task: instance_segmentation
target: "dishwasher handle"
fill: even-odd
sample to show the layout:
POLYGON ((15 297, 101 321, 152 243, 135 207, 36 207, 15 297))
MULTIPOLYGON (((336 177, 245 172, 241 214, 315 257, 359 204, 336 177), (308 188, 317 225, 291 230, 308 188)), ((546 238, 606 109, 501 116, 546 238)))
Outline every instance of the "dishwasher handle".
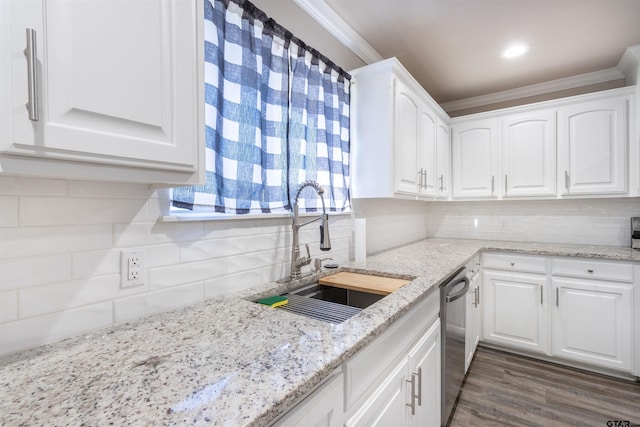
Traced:
POLYGON ((445 302, 448 303, 453 302, 465 296, 469 288, 470 283, 469 279, 465 276, 463 276, 456 280, 451 282, 447 286, 445 297, 445 302), (465 283, 464 287, 458 292, 454 294, 450 295, 448 290, 452 290, 455 286, 463 282, 465 283))

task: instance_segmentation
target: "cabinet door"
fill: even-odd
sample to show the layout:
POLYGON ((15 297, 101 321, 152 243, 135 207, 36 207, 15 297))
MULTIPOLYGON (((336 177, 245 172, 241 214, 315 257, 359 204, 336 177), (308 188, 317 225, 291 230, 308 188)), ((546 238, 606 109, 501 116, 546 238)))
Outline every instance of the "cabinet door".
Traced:
POLYGON ((576 279, 559 279, 553 278, 552 283, 555 294, 555 305, 552 318, 553 354, 562 357, 587 363, 598 366, 630 372, 632 367, 632 326, 633 322, 632 311, 632 285, 624 285, 601 281, 591 281, 576 279))
POLYGON ((409 389, 408 403, 414 405, 415 413, 409 416, 410 425, 418 427, 439 427, 441 423, 441 359, 440 322, 436 322, 420 340, 409 354, 410 364, 410 374, 413 380, 417 382, 417 398, 411 399, 411 390, 409 389))
POLYGON ((533 113, 510 116, 503 119, 502 123, 503 183, 503 197, 534 196, 554 196, 556 192, 556 127, 554 111, 542 111, 533 113))
POLYGON ((423 103, 422 105, 420 127, 420 167, 423 173, 420 191, 421 195, 429 197, 435 197, 437 193, 436 163, 437 137, 437 119, 434 113, 423 103))
POLYGON ((450 194, 450 171, 451 155, 450 130, 448 125, 440 120, 437 123, 436 146, 436 195, 440 198, 447 198, 450 194))
POLYGON ((0 142, 0 152, 46 158, 187 172, 196 170, 198 157, 199 115, 199 64, 197 18, 201 2, 165 1, 154 0, 137 2, 97 1, 90 2, 54 0, 37 1, 23 0, 10 3, 12 22, 9 39, 12 62, 10 79, 12 88, 12 136, 0 142), (27 99, 27 63, 24 53, 26 28, 35 29, 37 46, 36 72, 32 79, 37 85, 39 120, 29 120, 25 106, 27 99))
POLYGON ((480 340, 481 317, 480 294, 480 274, 478 274, 471 280, 470 287, 470 291, 467 295, 467 303, 466 308, 467 312, 466 321, 465 350, 465 372, 468 370, 480 340))
POLYGON ((628 137, 626 118, 628 100, 626 96, 617 98, 586 102, 564 107, 559 110, 559 130, 558 151, 559 157, 558 180, 563 195, 626 193, 626 149, 628 137))
POLYGON ((547 339, 547 323, 545 289, 547 281, 546 276, 486 271, 483 274, 483 340, 545 354, 548 348, 547 339))
POLYGON ((452 129, 452 166, 453 198, 490 198, 496 196, 497 177, 497 150, 496 121, 491 119, 455 125, 452 129))
POLYGON ((371 427, 406 426, 408 422, 408 417, 410 409, 407 405, 407 375, 409 364, 409 359, 405 356, 394 370, 376 390, 354 416, 349 419, 345 425, 348 427, 371 427))
POLYGON ((344 390, 343 375, 340 373, 329 380, 288 413, 272 425, 276 427, 339 427, 343 425, 343 402, 344 390))
POLYGON ((419 130, 421 119, 419 100, 400 80, 395 80, 395 107, 394 138, 394 150, 395 158, 394 163, 395 189, 397 193, 416 195, 420 192, 421 174, 419 142, 419 130))

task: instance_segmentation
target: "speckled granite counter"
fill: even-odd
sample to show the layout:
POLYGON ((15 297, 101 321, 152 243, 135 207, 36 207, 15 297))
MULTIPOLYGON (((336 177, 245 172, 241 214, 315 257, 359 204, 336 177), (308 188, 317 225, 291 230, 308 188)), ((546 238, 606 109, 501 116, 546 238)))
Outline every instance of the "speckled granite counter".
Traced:
POLYGON ((448 275, 482 249, 559 256, 574 256, 640 262, 640 251, 618 248, 464 240, 429 239, 368 257, 367 261, 342 267, 349 270, 415 278, 412 282, 340 325, 333 325, 252 303, 247 299, 282 291, 284 286, 267 285, 242 293, 184 309, 176 310, 24 352, 0 358, 0 425, 215 425, 220 426, 267 425, 290 406, 440 284, 448 275))

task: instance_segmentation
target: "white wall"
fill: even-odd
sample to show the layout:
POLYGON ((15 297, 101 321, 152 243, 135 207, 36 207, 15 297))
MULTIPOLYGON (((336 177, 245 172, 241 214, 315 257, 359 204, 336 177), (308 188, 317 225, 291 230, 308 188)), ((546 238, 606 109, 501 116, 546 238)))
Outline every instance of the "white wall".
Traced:
MULTIPOLYGON (((50 342, 150 314, 182 306, 276 280, 286 275, 290 253, 290 218, 169 223, 158 222, 163 205, 168 203, 166 196, 143 185, 0 177, 0 354, 50 342), (144 249, 147 284, 140 288, 120 289, 120 251, 124 248, 144 249)), ((352 231, 351 218, 347 215, 330 219, 332 252, 322 254, 342 263, 349 259, 352 231)), ((316 226, 310 225, 301 230, 301 243, 310 243, 313 257, 319 254, 319 233, 316 226)))
POLYGON ((528 201, 458 202, 438 202, 430 203, 427 213, 427 226, 429 235, 434 237, 504 240, 559 243, 603 245, 626 247, 630 247, 630 216, 640 216, 640 198, 619 198, 614 199, 528 201))

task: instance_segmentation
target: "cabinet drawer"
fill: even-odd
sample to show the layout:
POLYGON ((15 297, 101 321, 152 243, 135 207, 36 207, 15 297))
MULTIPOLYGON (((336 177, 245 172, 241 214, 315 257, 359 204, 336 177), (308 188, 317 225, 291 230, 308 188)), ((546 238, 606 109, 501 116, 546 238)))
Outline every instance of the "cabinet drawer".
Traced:
POLYGON ((438 317, 440 300, 439 295, 439 289, 435 289, 425 300, 421 302, 407 314, 394 323, 390 328, 351 358, 344 364, 345 384, 345 407, 347 411, 365 395, 368 390, 372 390, 382 380, 381 376, 395 365, 397 360, 406 355, 409 348, 438 317))
POLYGON ((552 264, 552 274, 558 276, 563 276, 594 279, 599 279, 623 282, 633 282, 633 268, 632 264, 607 261, 601 261, 581 259, 553 259, 552 264))
POLYGON ((483 256, 483 268, 488 269, 493 269, 522 272, 546 274, 547 270, 545 257, 528 256, 507 254, 485 253, 483 256))

